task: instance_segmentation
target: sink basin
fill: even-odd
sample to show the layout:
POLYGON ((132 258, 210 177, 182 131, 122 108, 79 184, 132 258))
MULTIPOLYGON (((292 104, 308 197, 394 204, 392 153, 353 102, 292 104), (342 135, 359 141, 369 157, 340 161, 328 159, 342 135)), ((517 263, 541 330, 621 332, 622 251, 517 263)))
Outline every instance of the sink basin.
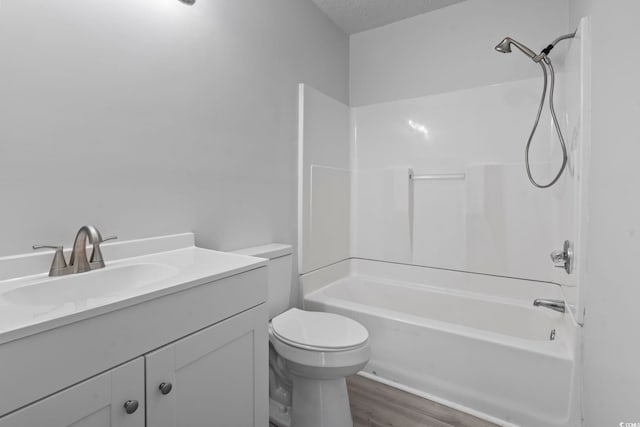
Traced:
POLYGON ((8 302, 19 305, 56 306, 63 305, 67 303, 86 303, 93 300, 116 295, 125 291, 143 287, 169 278, 179 272, 177 268, 161 264, 137 264, 106 268, 84 273, 45 279, 39 282, 11 290, 2 295, 3 299, 8 302))

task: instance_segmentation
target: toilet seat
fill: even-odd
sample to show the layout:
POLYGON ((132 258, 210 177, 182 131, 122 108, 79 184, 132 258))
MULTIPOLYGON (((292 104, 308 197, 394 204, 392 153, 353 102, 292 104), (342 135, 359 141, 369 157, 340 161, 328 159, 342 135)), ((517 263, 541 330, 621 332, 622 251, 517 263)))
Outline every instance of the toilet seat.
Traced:
POLYGON ((331 313, 305 311, 293 308, 275 317, 271 323, 271 330, 275 338, 288 345, 300 349, 323 352, 341 352, 356 349, 368 342, 368 331, 359 323, 346 317, 331 313))
POLYGON ((307 349, 290 345, 275 336, 272 326, 269 329, 269 338, 272 345, 278 356, 284 360, 287 367, 287 371, 301 376, 310 377, 318 379, 325 379, 342 377, 356 373, 366 364, 370 357, 371 352, 368 340, 361 345, 353 348, 339 351, 324 351, 317 349, 307 349))

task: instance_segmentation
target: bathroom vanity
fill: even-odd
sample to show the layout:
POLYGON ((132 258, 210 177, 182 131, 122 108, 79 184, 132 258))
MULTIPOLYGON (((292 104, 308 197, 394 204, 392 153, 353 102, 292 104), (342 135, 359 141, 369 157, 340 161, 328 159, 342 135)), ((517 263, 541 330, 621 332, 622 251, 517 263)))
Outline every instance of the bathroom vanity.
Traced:
POLYGON ((75 426, 175 427, 209 425, 230 427, 264 426, 268 419, 268 352, 265 261, 258 258, 201 249, 193 246, 193 234, 184 234, 162 238, 110 244, 103 247, 106 269, 61 278, 50 278, 41 272, 47 270, 45 256, 41 254, 0 259, 0 377, 0 427, 75 426), (38 268, 41 274, 22 274, 38 268))

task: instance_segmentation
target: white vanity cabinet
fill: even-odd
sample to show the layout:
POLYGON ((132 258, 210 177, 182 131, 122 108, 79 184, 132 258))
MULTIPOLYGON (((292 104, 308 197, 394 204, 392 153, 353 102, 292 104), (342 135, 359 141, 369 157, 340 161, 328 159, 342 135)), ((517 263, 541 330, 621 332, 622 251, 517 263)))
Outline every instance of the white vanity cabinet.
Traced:
POLYGON ((262 261, 247 261, 251 269, 188 287, 163 290, 154 296, 119 308, 100 311, 93 316, 0 344, 0 427, 205 427, 268 427, 268 355, 267 270, 262 261))
POLYGON ((142 357, 135 360, 62 391, 4 417, 0 418, 0 427, 66 427, 70 426, 77 427, 145 427, 144 370, 144 361, 142 357), (125 408, 125 403, 129 409, 130 415, 125 408))
POLYGON ((264 304, 188 336, 137 359, 80 383, 1 418, 0 427, 145 427, 216 427, 265 427, 268 423, 268 385, 266 378, 268 355, 266 312, 264 304))

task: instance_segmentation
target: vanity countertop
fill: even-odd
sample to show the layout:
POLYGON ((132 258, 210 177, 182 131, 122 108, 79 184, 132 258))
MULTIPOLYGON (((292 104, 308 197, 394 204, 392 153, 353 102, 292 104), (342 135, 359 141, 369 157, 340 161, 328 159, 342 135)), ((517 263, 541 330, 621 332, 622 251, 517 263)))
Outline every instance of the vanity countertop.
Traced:
POLYGON ((50 278, 47 273, 23 274, 35 268, 41 271, 44 261, 51 258, 53 253, 0 258, 0 268, 4 267, 5 276, 0 278, 0 344, 100 315, 261 267, 266 265, 265 259, 199 248, 194 245, 193 233, 116 243, 103 246, 106 268, 83 273, 50 278), (8 277, 7 271, 20 272, 18 277, 8 277))

